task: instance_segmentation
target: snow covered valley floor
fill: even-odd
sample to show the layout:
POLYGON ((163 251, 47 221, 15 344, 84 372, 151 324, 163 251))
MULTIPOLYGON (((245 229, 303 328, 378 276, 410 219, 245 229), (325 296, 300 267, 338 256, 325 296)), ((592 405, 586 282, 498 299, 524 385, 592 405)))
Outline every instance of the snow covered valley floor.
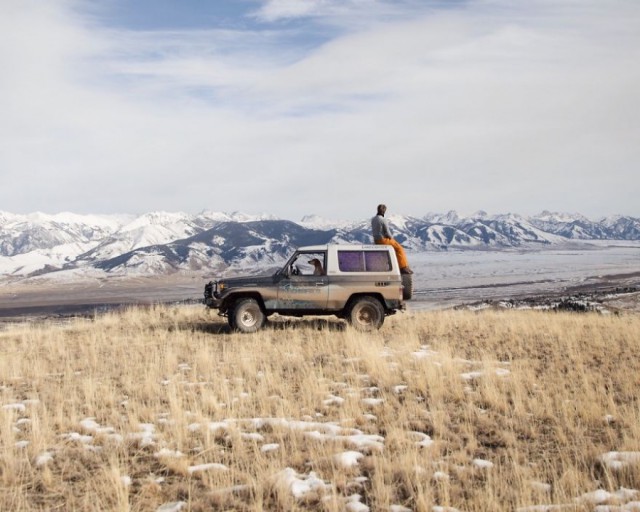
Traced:
MULTIPOLYGON (((533 302, 516 303, 521 306, 532 305, 548 306, 545 299, 566 297, 575 294, 587 294, 579 300, 592 302, 615 310, 624 309, 640 310, 640 242, 591 242, 573 248, 519 251, 457 251, 408 253, 414 271, 414 299, 408 304, 411 310, 436 309, 465 305, 480 307, 489 303, 512 305, 521 299, 534 298, 533 302)), ((21 280, 0 280, 0 318, 32 316, 57 316, 105 310, 119 304, 145 304, 201 300, 204 283, 216 277, 204 271, 142 277, 110 276, 106 274, 91 277, 62 272, 21 280)))
POLYGON ((640 398, 638 394, 640 314, 610 315, 488 310, 477 312, 458 310, 415 311, 389 318, 381 330, 364 335, 333 321, 306 319, 284 325, 277 321, 255 335, 228 334, 221 319, 197 306, 159 306, 106 313, 90 319, 8 325, 0 333, 0 510, 147 510, 160 512, 217 510, 418 511, 640 511, 640 398))
POLYGON ((414 283, 416 294, 412 306, 421 309, 430 309, 487 302, 498 303, 505 300, 534 299, 529 303, 545 305, 546 299, 567 297, 580 294, 591 296, 592 301, 609 303, 615 308, 638 310, 638 293, 640 289, 640 242, 602 242, 591 245, 592 249, 557 249, 534 251, 470 251, 421 253, 411 255, 411 263, 416 272, 414 283))

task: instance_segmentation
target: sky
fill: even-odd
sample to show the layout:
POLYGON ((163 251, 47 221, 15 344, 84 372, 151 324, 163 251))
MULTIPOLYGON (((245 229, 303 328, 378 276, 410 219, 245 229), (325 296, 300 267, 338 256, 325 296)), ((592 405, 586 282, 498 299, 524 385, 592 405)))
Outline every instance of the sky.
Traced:
POLYGON ((332 219, 361 219, 374 215, 377 203, 386 203, 390 213, 418 216, 445 211, 535 214, 545 210, 581 213, 593 218, 615 214, 640 216, 640 2, 634 0, 107 0, 0 0, 0 210, 11 212, 140 213, 154 210, 196 212, 204 210, 271 214, 296 221, 309 213, 332 219))

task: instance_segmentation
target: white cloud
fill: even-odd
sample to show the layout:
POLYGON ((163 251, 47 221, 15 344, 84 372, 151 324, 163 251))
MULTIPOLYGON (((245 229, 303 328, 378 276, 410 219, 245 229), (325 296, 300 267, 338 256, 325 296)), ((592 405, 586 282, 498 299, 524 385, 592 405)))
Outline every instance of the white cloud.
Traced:
POLYGON ((307 16, 312 14, 328 4, 327 0, 269 0, 257 11, 256 16, 267 21, 275 21, 281 19, 294 18, 307 16))
POLYGON ((505 1, 477 1, 414 15, 421 2, 394 5, 395 16, 371 15, 392 9, 391 4, 371 1, 305 1, 307 12, 296 10, 301 2, 266 2, 260 11, 263 21, 309 16, 343 26, 339 34, 327 31, 325 44, 301 44, 305 28, 297 27, 132 32, 103 27, 78 14, 76 3, 27 1, 0 4, 0 66, 11 71, 0 78, 1 109, 0 202, 5 210, 89 211, 198 210, 203 208, 273 212, 293 219, 311 211, 328 217, 367 216, 378 201, 390 204, 396 212, 416 214, 447 209, 530 212, 547 208, 595 214, 614 212, 639 214, 633 191, 640 185, 635 168, 639 160, 640 72, 640 5, 633 1, 599 2, 532 2, 515 6, 505 1), (357 8, 366 9, 356 29, 348 29, 357 8))
POLYGON ((284 22, 307 18, 311 18, 325 25, 353 29, 357 28, 361 29, 395 20, 406 20, 411 19, 417 14, 440 7, 460 5, 459 0, 453 0, 448 3, 436 0, 272 0, 261 0, 262 6, 253 13, 256 19, 266 22, 284 22))

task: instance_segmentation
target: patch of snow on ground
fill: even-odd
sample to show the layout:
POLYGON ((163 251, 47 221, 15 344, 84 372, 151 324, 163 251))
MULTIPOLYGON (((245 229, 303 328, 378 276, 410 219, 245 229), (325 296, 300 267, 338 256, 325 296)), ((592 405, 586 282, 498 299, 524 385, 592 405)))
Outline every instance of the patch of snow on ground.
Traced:
POLYGON ((75 432, 70 432, 72 433, 62 434, 62 438, 71 441, 77 441, 83 444, 89 444, 93 442, 94 438, 90 435, 83 435, 79 433, 75 432))
POLYGON ((294 498, 301 499, 313 493, 323 494, 331 490, 331 486, 317 476, 315 472, 310 472, 309 475, 300 475, 293 469, 288 467, 276 474, 274 478, 276 485, 283 487, 289 491, 294 498))
POLYGON ((84 430, 98 434, 114 434, 116 430, 112 427, 103 427, 95 421, 95 418, 86 418, 80 422, 80 425, 84 430))
POLYGON ((617 491, 611 492, 601 489, 586 493, 575 499, 574 503, 547 505, 543 504, 539 505, 534 505, 518 508, 516 512, 541 512, 567 510, 574 510, 577 505, 589 505, 594 506, 594 512, 636 512, 640 511, 640 501, 637 501, 640 491, 631 489, 621 488, 617 491))
POLYGON ((347 444, 357 448, 378 451, 382 451, 384 446, 384 439, 382 436, 374 435, 368 435, 363 433, 347 435, 329 435, 316 431, 306 432, 306 435, 311 438, 320 441, 328 441, 326 440, 347 444))
POLYGON ((425 434, 421 432, 414 431, 410 433, 415 437, 419 439, 416 441, 416 445, 423 447, 428 447, 432 446, 434 442, 429 435, 425 434))
POLYGON ((156 437, 154 433, 155 429, 155 425, 147 423, 144 423, 139 426, 141 430, 140 432, 132 433, 128 434, 127 438, 137 442, 140 447, 151 446, 155 444, 156 437))
POLYGON ((183 453, 177 450, 170 450, 166 448, 163 448, 157 452, 154 453, 154 457, 159 458, 178 458, 185 457, 183 453))
POLYGON ((590 503, 599 504, 607 502, 611 502, 619 504, 629 502, 638 498, 640 491, 624 488, 620 488, 619 490, 612 493, 602 490, 597 490, 590 493, 586 493, 579 497, 576 501, 585 501, 590 503))
POLYGON ((349 468, 353 467, 358 466, 359 462, 364 456, 362 453, 355 451, 347 451, 342 453, 336 454, 334 457, 335 463, 344 468, 349 468))
POLYGON ((2 409, 8 411, 12 411, 23 412, 26 410, 26 406, 22 403, 14 403, 10 404, 2 405, 2 409))
POLYGON ((338 405, 342 405, 345 401, 345 399, 341 397, 333 395, 329 395, 329 397, 323 401, 323 402, 325 406, 338 405))
POLYGON ((228 467, 222 464, 218 463, 206 463, 197 465, 189 466, 187 470, 189 474, 211 470, 224 471, 228 471, 229 469, 228 467))
POLYGON ((419 350, 412 353, 413 356, 418 359, 429 358, 437 355, 438 353, 432 350, 427 346, 425 345, 426 346, 421 346, 419 350))
POLYGON ((361 502, 362 496, 358 494, 354 494, 347 497, 346 500, 345 509, 349 512, 369 512, 369 507, 361 502))
POLYGON ((631 465, 640 463, 640 452, 633 452, 625 451, 621 452, 613 451, 601 455, 600 459, 603 464, 613 470, 619 470, 631 465))
POLYGON ((46 451, 37 456, 35 459, 35 465, 39 467, 43 466, 52 461, 53 459, 54 454, 52 452, 46 451))
MULTIPOLYGON (((467 372, 460 375, 462 379, 467 380, 474 380, 480 378, 486 374, 482 371, 473 371, 471 372, 467 372)), ((494 370, 495 375, 499 377, 505 377, 510 374, 509 370, 499 368, 499 369, 494 370)))
POLYGON ((494 467, 494 464, 491 462, 483 459, 477 458, 472 461, 473 466, 480 469, 490 469, 494 467))
POLYGON ((187 506, 187 503, 182 501, 178 501, 176 502, 172 502, 164 504, 157 508, 155 512, 180 512, 183 508, 187 506))

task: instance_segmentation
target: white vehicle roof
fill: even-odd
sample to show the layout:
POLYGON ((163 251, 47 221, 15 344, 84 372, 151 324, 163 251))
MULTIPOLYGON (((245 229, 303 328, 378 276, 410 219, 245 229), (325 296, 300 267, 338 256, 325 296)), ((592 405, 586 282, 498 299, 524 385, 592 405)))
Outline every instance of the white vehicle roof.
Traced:
POLYGON ((393 248, 387 245, 369 244, 327 244, 325 245, 308 246, 300 247, 296 250, 301 251, 309 251, 313 252, 326 251, 332 249, 359 250, 377 250, 386 251, 393 248))

